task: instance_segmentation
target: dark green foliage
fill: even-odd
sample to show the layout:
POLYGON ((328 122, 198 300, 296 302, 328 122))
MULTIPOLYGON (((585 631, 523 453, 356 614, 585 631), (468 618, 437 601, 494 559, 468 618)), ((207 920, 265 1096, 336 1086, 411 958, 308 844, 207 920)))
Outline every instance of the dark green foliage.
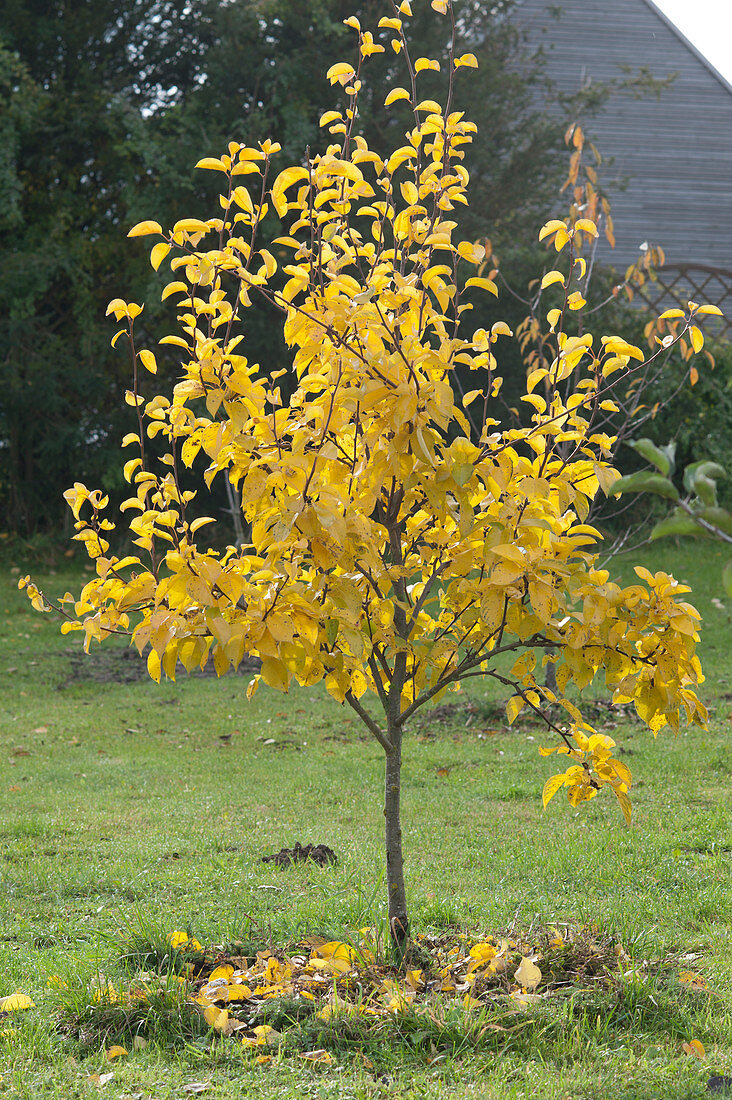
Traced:
MULTIPOLYGON (((727 471, 732 471, 732 366, 732 346, 728 341, 708 344, 715 358, 714 370, 701 354, 695 360, 700 378, 691 391, 690 400, 679 401, 659 409, 657 416, 645 426, 644 432, 660 443, 676 440, 676 469, 682 471, 690 464, 704 460, 718 463, 727 471)), ((732 505, 732 477, 719 479, 717 486, 720 504, 728 508, 732 505)), ((655 393, 654 398, 662 401, 661 393, 655 393)), ((677 375, 681 368, 676 367, 677 375)))

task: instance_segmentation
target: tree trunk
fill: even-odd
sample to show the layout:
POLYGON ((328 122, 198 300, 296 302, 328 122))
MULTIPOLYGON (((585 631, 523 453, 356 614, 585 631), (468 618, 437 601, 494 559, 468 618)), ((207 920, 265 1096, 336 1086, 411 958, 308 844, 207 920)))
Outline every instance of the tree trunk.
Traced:
POLYGON ((389 723, 388 736, 393 747, 386 755, 385 782, 385 801, 384 805, 389 925, 392 942, 398 950, 403 951, 409 932, 409 928, 403 870, 402 837, 400 819, 401 752, 402 729, 389 723))

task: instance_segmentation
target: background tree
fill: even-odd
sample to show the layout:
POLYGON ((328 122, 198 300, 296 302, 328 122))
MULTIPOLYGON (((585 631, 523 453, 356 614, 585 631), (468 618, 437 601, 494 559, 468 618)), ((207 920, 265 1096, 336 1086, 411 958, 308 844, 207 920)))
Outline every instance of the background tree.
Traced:
MULTIPOLYGON (((115 414, 123 377, 110 358, 107 335, 98 319, 118 284, 118 244, 123 226, 133 215, 137 195, 145 202, 152 179, 146 164, 147 136, 145 117, 171 84, 195 80, 202 42, 186 40, 185 3, 145 0, 123 5, 106 0, 94 5, 75 0, 58 8, 27 0, 3 4, 0 113, 5 171, 13 200, 0 225, 0 339, 3 349, 3 397, 0 429, 4 515, 10 528, 28 533, 59 521, 55 489, 68 482, 75 468, 104 481, 111 445, 116 446, 121 425, 115 414)), ((135 257, 124 272, 140 291, 150 277, 135 257)))
MULTIPOLYGON (((472 301, 496 289, 489 275, 458 279, 459 266, 473 270, 486 259, 483 247, 457 238, 453 212, 465 203, 468 178, 462 161, 475 129, 455 100, 455 73, 478 65, 472 52, 461 52, 450 0, 432 0, 451 28, 444 103, 422 95, 423 75, 439 71, 438 59, 411 55, 403 27, 412 7, 404 0, 371 31, 348 19, 358 38, 358 61, 333 64, 328 79, 344 89, 343 103, 320 120, 332 139, 324 152, 276 172, 277 143, 229 144, 227 153, 198 162, 224 182, 214 217, 180 219, 168 233, 152 220, 135 225, 130 236, 157 238, 149 258, 155 270, 169 262, 174 273, 162 296, 176 300, 180 330, 161 342, 178 350, 183 377, 170 396, 144 397, 142 374, 157 371, 156 354, 137 340, 142 307, 116 298, 109 306, 131 347, 135 378, 125 401, 137 414, 137 428, 123 442, 134 450, 123 471, 135 491, 124 505, 136 553, 120 558, 110 552, 106 497, 78 482, 66 495, 96 574, 79 595, 50 604, 27 577, 21 580, 36 608, 65 613, 65 630, 83 630, 87 645, 116 633, 130 634, 156 680, 212 661, 220 675, 251 652, 263 661, 249 695, 263 682, 280 690, 322 682, 333 698, 352 707, 385 752, 385 838, 390 932, 402 946, 409 930, 400 817, 402 742, 409 718, 472 675, 493 678, 509 689, 508 720, 528 706, 553 730, 569 766, 544 786, 544 804, 563 787, 574 806, 609 786, 629 819, 630 770, 612 756, 613 740, 594 730, 567 689, 582 690, 602 674, 616 701, 631 701, 652 731, 706 718, 694 689, 702 674, 695 652, 699 617, 672 576, 637 568, 638 583, 623 589, 596 565, 597 532, 584 522, 597 491, 613 485, 612 438, 593 426, 603 402, 648 362, 639 350, 614 334, 599 342, 567 334, 555 318, 556 356, 530 378, 524 401, 534 409, 528 426, 503 428, 493 414, 500 388, 496 344, 512 334, 504 322, 473 330, 472 301), (410 105, 410 127, 393 151, 378 154, 357 130, 363 65, 390 48, 399 56, 404 76, 384 102, 410 105), (220 473, 239 489, 252 543, 218 552, 197 546, 197 532, 213 520, 192 514, 195 492, 185 489, 181 473, 203 458, 208 486, 220 473), (284 338, 295 354, 289 398, 282 390, 283 371, 253 364, 243 353, 250 307, 261 300, 284 314, 284 338), (257 234, 274 211, 285 229, 274 242, 288 257, 282 266, 257 234), (452 387, 458 367, 471 371, 476 386, 460 401, 452 387), (556 693, 538 683, 537 674, 548 661, 557 664, 556 693), (477 441, 462 409, 480 409, 477 441), (149 444, 159 437, 167 450, 157 462, 149 444)), ((574 272, 578 242, 597 233, 594 221, 551 222, 541 231, 574 272)))

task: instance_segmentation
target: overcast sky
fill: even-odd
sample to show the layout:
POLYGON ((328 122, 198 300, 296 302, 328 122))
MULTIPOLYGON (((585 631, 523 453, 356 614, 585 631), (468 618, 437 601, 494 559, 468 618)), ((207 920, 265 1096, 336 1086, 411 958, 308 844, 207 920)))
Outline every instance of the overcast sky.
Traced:
POLYGON ((732 83, 732 0, 654 0, 656 5, 708 59, 716 69, 732 83))

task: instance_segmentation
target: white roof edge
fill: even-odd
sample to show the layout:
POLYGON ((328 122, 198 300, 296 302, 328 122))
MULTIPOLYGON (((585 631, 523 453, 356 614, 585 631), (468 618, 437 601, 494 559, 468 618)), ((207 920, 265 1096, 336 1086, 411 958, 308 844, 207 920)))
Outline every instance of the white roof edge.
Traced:
POLYGON ((708 70, 723 86, 732 95, 732 85, 715 67, 704 54, 693 44, 673 21, 651 0, 642 0, 651 10, 683 43, 703 64, 708 70))

